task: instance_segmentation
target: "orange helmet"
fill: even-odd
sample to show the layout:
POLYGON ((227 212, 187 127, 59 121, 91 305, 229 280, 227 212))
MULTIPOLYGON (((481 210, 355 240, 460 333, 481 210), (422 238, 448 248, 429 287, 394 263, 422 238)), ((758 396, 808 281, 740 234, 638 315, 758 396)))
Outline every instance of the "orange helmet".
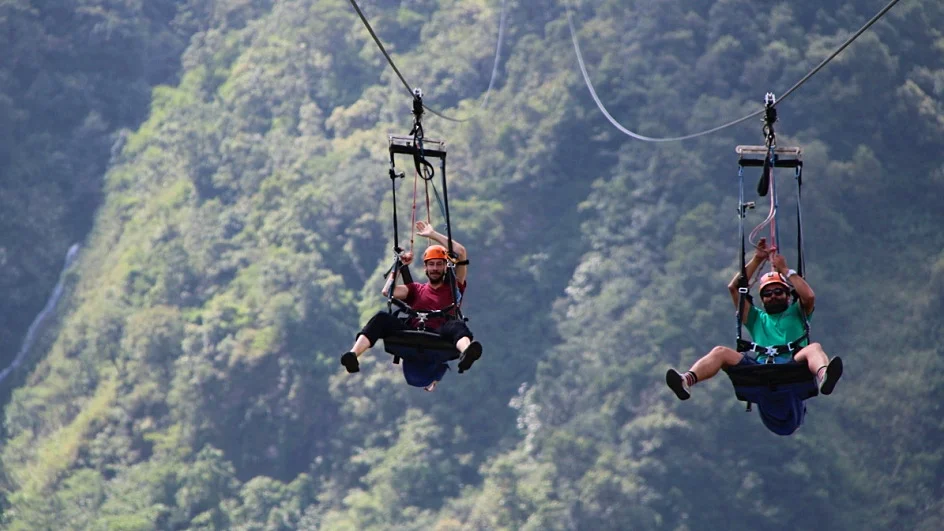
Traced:
POLYGON ((764 287, 770 284, 777 283, 783 284, 787 289, 790 289, 790 285, 787 281, 779 272, 772 271, 762 275, 759 281, 758 290, 759 291, 763 290, 764 287))
POLYGON ((428 261, 433 259, 437 259, 448 260, 447 249, 441 245, 432 245, 427 248, 424 253, 423 258, 424 263, 428 261))

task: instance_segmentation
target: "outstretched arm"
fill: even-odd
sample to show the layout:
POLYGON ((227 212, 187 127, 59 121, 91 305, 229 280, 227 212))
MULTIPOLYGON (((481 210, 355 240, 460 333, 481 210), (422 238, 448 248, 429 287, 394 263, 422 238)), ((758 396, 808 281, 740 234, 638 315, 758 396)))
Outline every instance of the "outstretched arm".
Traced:
POLYGON ((771 261, 774 268, 793 285, 799 297, 801 306, 808 316, 813 312, 815 305, 815 295, 812 289, 806 281, 795 271, 789 269, 783 256, 779 254, 772 255, 771 261))
MULTIPOLYGON (((761 238, 756 247, 755 253, 749 262, 746 263, 746 275, 749 280, 767 258, 769 251, 766 246, 766 240, 761 238)), ((739 271, 732 279, 729 283, 728 288, 734 305, 736 310, 741 299, 738 287, 741 272, 739 271)), ((742 309, 742 322, 746 322, 750 306, 750 302, 745 299, 742 309)))
MULTIPOLYGON (((434 230, 431 225, 423 221, 420 221, 416 223, 417 233, 422 236, 426 237, 445 247, 449 248, 449 241, 446 236, 434 230)), ((468 258, 467 249, 453 238, 452 243, 452 250, 456 253, 458 262, 465 262, 468 258)), ((456 279, 458 283, 465 283, 467 274, 467 265, 457 265, 455 268, 456 279)))

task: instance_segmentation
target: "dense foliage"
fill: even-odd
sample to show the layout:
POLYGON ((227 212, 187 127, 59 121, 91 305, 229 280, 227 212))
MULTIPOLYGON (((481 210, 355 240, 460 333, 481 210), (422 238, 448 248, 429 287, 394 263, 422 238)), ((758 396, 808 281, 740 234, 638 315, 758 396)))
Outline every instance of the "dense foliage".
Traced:
POLYGON ((209 22, 206 3, 199 0, 150 2, 130 0, 82 0, 50 3, 25 0, 0 2, 0 149, 0 265, 5 273, 0 281, 0 360, 5 364, 17 351, 19 339, 49 293, 69 246, 89 232, 96 207, 102 199, 102 178, 115 140, 121 128, 136 126, 147 116, 151 87, 164 83, 175 83, 180 69, 180 56, 196 28, 209 22))
MULTIPOLYGON (((813 335, 849 368, 835 395, 810 401, 807 422, 793 438, 775 437, 735 401, 724 378, 696 386, 693 400, 680 404, 661 379, 667 366, 685 367, 710 348, 733 340, 734 320, 725 286, 737 264, 735 144, 760 143, 759 122, 690 141, 655 145, 628 140, 606 122, 583 87, 570 42, 563 2, 510 2, 500 77, 484 108, 479 107, 490 77, 501 2, 461 0, 364 1, 362 6, 408 79, 425 89, 430 105, 472 119, 461 124, 426 117, 427 136, 447 139, 455 237, 471 250, 467 315, 486 353, 468 374, 450 374, 432 395, 407 386, 387 355, 374 348, 357 375, 344 374, 337 361, 364 319, 383 305, 377 291, 393 245, 385 134, 408 131, 410 98, 344 0, 76 2, 49 15, 25 1, 4 4, 0 24, 34 24, 14 63, 0 63, 0 106, 21 110, 14 127, 3 124, 4 204, 5 257, 43 255, 48 282, 76 221, 89 214, 114 128, 148 116, 112 148, 98 208, 57 324, 5 408, 2 450, 4 529, 938 529, 944 524, 942 439, 944 275, 941 140, 944 127, 944 6, 905 1, 781 106, 780 143, 803 145, 808 278, 818 295, 813 335), (21 114, 39 108, 31 75, 85 81, 63 90, 55 128, 21 114), (123 40, 91 48, 85 24, 123 40), (37 49, 61 45, 63 75, 37 49), (49 207, 26 211, 25 197, 42 197, 49 207), (93 135, 85 129, 91 115, 100 117, 93 135), (27 160, 43 179, 27 179, 27 160), (73 184, 88 196, 69 197, 73 184)), ((616 118, 650 136, 671 135, 713 126, 754 109, 765 92, 789 87, 878 9, 879 2, 761 3, 739 0, 604 0, 573 7, 595 87, 616 118)), ((7 277, 4 316, 44 292, 7 277)), ((784 173, 781 207, 789 220, 795 187, 784 173)), ((30 312, 21 312, 6 331, 24 328, 30 312)), ((404 198, 401 228, 411 216, 404 198)), ((783 222, 784 242, 796 232, 783 222)))

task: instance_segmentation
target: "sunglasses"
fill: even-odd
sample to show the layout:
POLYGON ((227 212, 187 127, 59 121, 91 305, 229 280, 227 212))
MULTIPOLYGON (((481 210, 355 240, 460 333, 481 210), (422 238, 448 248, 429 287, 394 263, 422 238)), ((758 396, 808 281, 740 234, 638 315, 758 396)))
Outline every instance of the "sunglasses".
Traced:
POLYGON ((760 295, 763 298, 768 298, 774 296, 783 296, 789 294, 788 290, 780 288, 773 289, 761 292, 760 295))

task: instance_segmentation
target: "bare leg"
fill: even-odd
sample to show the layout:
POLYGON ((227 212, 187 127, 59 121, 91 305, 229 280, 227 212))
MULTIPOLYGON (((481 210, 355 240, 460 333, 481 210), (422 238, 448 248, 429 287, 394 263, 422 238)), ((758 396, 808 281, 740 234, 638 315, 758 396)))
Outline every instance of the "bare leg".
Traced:
POLYGON ((403 329, 404 325, 394 316, 386 312, 380 312, 376 313, 356 336, 355 341, 350 350, 342 355, 340 361, 349 373, 359 372, 359 366, 358 357, 366 351, 371 346, 371 342, 367 337, 372 337, 376 339, 382 339, 390 334, 403 329))
POLYGON ((358 335, 353 345, 349 351, 352 352, 358 357, 366 351, 370 346, 370 341, 366 336, 362 335, 358 335))
POLYGON ((743 355, 728 347, 717 346, 695 363, 687 373, 681 375, 674 369, 669 369, 666 374, 666 383, 673 391, 680 400, 687 400, 690 396, 690 387, 699 381, 708 380, 717 374, 721 368, 737 365, 742 360, 743 355))
POLYGON ((464 352, 466 348, 470 345, 471 341, 470 337, 461 337, 456 343, 456 347, 459 352, 464 352))
POLYGON ((458 371, 460 374, 470 369, 473 363, 481 357, 482 353, 482 345, 477 341, 473 341, 467 336, 461 338, 456 342, 456 346, 461 354, 458 365, 458 371))
POLYGON ((367 350, 370 346, 370 340, 364 335, 359 333, 350 351, 342 355, 341 359, 341 363, 349 373, 359 372, 359 363, 357 358, 367 350))
POLYGON ((794 359, 799 362, 805 362, 812 374, 816 375, 818 380, 823 379, 819 369, 825 368, 828 364, 828 358, 821 345, 815 342, 808 345, 795 354, 794 359))
POLYGON ((829 360, 820 343, 811 343, 799 351, 793 358, 799 362, 806 362, 811 373, 815 375, 816 381, 822 394, 827 395, 832 393, 836 384, 841 377, 843 372, 843 363, 841 358, 837 356, 829 360))
POLYGON ((704 381, 713 377, 724 367, 736 366, 744 356, 729 347, 717 346, 700 359, 691 367, 690 371, 696 375, 698 381, 704 381))

